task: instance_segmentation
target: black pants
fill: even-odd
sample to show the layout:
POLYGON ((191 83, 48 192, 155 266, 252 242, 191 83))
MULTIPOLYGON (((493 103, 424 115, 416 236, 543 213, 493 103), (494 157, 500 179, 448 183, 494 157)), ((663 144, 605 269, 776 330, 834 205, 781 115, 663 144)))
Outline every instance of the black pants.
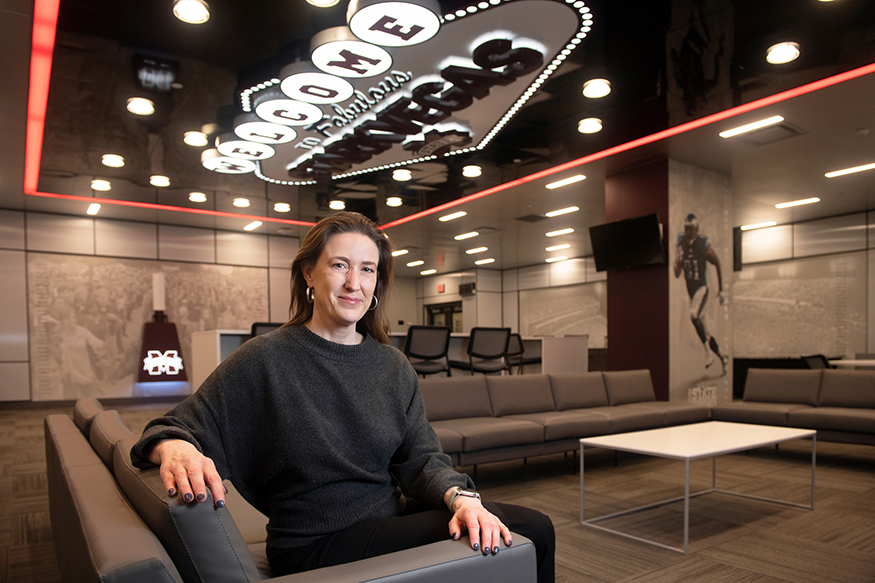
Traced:
MULTIPOLYGON (((278 576, 356 561, 361 559, 425 545, 450 538, 448 524, 452 516, 448 510, 423 510, 408 507, 404 514, 393 518, 367 521, 326 536, 306 546, 286 550, 268 548, 268 556, 274 576, 278 576)), ((512 531, 532 540, 536 549, 538 583, 553 583, 555 579, 555 534, 550 518, 539 512, 520 506, 484 501, 484 506, 501 520, 512 531)))

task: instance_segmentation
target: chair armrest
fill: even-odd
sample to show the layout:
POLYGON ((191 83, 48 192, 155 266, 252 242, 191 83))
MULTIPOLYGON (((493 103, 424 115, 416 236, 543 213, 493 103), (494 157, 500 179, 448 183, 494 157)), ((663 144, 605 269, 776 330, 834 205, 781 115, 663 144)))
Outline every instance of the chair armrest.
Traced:
POLYGON ((378 580, 382 583, 481 583, 485 581, 500 581, 504 583, 536 583, 536 557, 533 543, 515 532, 513 546, 507 547, 503 545, 498 555, 486 555, 472 550, 466 537, 458 541, 448 540, 350 563, 269 579, 276 583, 356 583, 378 580))

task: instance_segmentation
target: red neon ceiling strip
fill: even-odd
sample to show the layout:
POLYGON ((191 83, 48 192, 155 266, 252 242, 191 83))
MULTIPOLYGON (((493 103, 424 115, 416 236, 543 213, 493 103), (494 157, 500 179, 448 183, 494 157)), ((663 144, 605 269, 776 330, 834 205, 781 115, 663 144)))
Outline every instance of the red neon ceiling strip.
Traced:
POLYGON ((196 208, 189 208, 150 203, 41 192, 37 190, 52 64, 60 0, 34 0, 34 17, 25 152, 24 191, 27 195, 84 202, 195 214, 278 223, 301 226, 314 226, 314 222, 251 215, 196 208))
POLYGON ((403 224, 421 218, 530 182, 582 165, 643 146, 745 113, 784 101, 875 72, 875 62, 868 65, 829 77, 707 116, 577 159, 559 165, 461 198, 387 223, 380 228, 385 229, 403 224))

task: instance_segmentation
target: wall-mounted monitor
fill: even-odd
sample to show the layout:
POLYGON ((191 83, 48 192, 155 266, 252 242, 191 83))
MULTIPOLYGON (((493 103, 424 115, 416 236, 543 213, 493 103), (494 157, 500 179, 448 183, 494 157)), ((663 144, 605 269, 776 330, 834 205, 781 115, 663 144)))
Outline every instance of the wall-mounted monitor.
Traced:
POLYGON ((662 232, 662 226, 656 213, 648 215, 589 227, 594 259, 597 271, 602 271, 666 263, 666 258, 662 232))

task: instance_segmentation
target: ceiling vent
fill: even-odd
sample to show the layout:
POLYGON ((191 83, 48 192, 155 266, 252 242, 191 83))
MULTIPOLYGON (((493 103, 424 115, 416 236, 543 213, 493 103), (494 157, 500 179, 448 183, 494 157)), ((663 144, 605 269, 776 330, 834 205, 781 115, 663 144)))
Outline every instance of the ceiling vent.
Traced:
POLYGON ((766 145, 801 135, 806 132, 785 123, 782 123, 751 132, 747 136, 748 140, 759 146, 766 145))

